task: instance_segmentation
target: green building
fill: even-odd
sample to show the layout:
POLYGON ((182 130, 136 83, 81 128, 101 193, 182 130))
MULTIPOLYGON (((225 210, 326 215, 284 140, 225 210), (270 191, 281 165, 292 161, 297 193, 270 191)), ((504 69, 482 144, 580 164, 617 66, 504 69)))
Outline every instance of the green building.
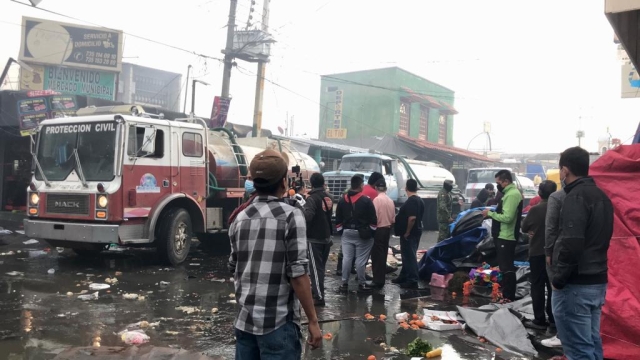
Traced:
POLYGON ((454 107, 454 91, 397 67, 385 68, 321 76, 319 139, 334 142, 339 139, 354 140, 386 135, 395 135, 453 146, 453 115, 458 114, 454 107))

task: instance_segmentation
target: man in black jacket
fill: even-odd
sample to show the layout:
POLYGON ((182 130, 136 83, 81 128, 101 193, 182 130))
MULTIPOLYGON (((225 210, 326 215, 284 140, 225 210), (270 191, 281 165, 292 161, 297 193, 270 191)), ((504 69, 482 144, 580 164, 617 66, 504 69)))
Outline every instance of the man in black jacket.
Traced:
POLYGON ((552 291, 550 282, 547 274, 544 248, 545 242, 546 219, 548 204, 548 200, 551 194, 555 192, 557 187, 554 181, 546 180, 539 184, 539 188, 538 193, 541 198, 541 202, 531 208, 526 217, 522 223, 522 233, 530 235, 529 246, 529 253, 531 293, 534 320, 526 320, 524 326, 532 329, 543 330, 547 329, 547 323, 545 315, 545 288, 548 293, 548 297, 546 297, 546 311, 551 327, 555 328, 555 323, 552 311, 551 302, 551 297, 552 291))
POLYGON ((559 336, 565 355, 570 359, 603 359, 603 354, 600 327, 601 310, 604 304, 608 279, 607 254, 613 230, 613 209, 611 201, 604 192, 597 187, 593 179, 588 176, 589 164, 589 153, 578 146, 565 150, 560 157, 560 178, 565 184, 566 197, 561 211, 562 225, 561 234, 554 247, 552 262, 552 276, 551 280, 553 288, 552 304, 559 336))
MULTIPOLYGON (((372 291, 371 287, 366 283, 365 268, 374 242, 373 235, 377 227, 377 218, 375 208, 372 201, 362 193, 363 187, 363 177, 356 175, 351 178, 351 189, 340 200, 336 209, 336 229, 343 234, 341 238, 343 257, 343 269, 348 269, 354 258, 359 285, 359 291, 364 293, 372 291)), ((349 270, 342 273, 342 282, 341 291, 348 291, 349 270)))
POLYGON ((329 256, 331 247, 333 243, 331 239, 332 228, 331 221, 333 205, 331 198, 324 188, 325 180, 322 174, 318 173, 314 173, 310 178, 312 189, 309 193, 304 206, 304 210, 307 227, 307 238, 312 250, 312 256, 310 259, 310 271, 315 306, 325 306, 324 293, 324 281, 326 264, 329 256))

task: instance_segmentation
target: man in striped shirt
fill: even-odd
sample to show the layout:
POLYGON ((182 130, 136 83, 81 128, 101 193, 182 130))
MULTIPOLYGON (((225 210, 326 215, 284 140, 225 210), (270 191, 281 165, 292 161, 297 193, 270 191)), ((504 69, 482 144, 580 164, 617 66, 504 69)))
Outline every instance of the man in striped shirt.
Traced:
POLYGON ((300 308, 301 304, 309 320, 309 343, 313 349, 320 345, 322 337, 313 303, 308 272, 306 227, 305 218, 301 208, 284 202, 282 197, 286 190, 287 163, 277 151, 267 150, 260 153, 251 161, 250 169, 257 195, 253 202, 237 215, 229 230, 232 251, 229 260, 229 268, 235 277, 235 293, 238 304, 238 313, 234 324, 236 339, 236 359, 257 359, 261 358, 300 359, 301 355, 300 308))

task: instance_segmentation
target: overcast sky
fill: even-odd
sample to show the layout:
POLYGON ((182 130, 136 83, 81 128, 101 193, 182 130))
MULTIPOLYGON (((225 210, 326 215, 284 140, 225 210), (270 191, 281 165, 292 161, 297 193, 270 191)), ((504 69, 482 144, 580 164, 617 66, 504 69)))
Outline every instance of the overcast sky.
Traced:
MULTIPOLYGON (((393 66, 399 66, 454 90, 456 94, 455 106, 460 113, 455 116, 454 141, 456 146, 466 148, 473 137, 482 131, 484 121, 491 121, 494 150, 513 152, 558 152, 577 143, 576 130, 585 130, 583 145, 593 152, 597 150, 597 138, 605 134, 608 126, 613 137, 626 141, 635 133, 639 121, 640 99, 620 99, 621 63, 617 60, 612 29, 605 16, 603 0, 524 1, 400 0, 392 2, 373 0, 271 0, 270 27, 276 40, 266 78, 279 85, 266 82, 265 89, 263 126, 273 130, 284 125, 286 115, 295 116, 297 133, 317 136, 318 129, 320 86, 319 74, 324 74, 393 66)), ((102 2, 42 0, 41 7, 83 20, 75 21, 4 0, 0 0, 0 62, 18 55, 22 15, 89 25, 96 24, 123 30, 125 34, 124 61, 185 74, 189 64, 193 65, 198 78, 209 83, 210 87, 198 86, 195 113, 205 116, 210 115, 213 98, 221 92, 222 63, 140 39, 135 35, 214 57, 223 57, 219 50, 224 49, 229 0, 184 0, 180 1, 116 0, 102 2)), ((229 118, 232 122, 248 125, 252 123, 256 65, 238 60, 239 68, 233 70, 231 86, 232 101, 229 118)), ((251 0, 238 0, 237 26, 245 28, 251 0)), ((262 0, 256 0, 254 22, 262 17, 262 0)), ((471 144, 471 149, 482 149, 486 142, 480 138, 471 144)))

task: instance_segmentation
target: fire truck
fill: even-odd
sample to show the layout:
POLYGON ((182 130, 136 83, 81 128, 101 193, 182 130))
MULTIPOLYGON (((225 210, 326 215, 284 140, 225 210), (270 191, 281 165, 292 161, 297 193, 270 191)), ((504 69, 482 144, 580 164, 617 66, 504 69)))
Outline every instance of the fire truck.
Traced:
POLYGON ((114 244, 127 246, 156 247, 161 258, 174 266, 186 260, 193 237, 206 238, 208 234, 218 234, 217 241, 225 241, 218 246, 228 247, 228 216, 240 203, 245 193, 244 182, 248 175, 248 165, 255 154, 267 148, 273 148, 286 154, 292 167, 301 170, 288 176, 308 181, 310 174, 320 171, 317 163, 307 155, 296 152, 286 143, 265 138, 236 138, 232 132, 224 128, 209 129, 205 121, 197 118, 167 120, 160 114, 149 114, 139 105, 118 106, 80 109, 75 117, 52 119, 42 121, 32 142, 33 176, 27 192, 27 217, 24 221, 25 235, 47 241, 51 246, 70 248, 80 255, 94 255, 114 244))

